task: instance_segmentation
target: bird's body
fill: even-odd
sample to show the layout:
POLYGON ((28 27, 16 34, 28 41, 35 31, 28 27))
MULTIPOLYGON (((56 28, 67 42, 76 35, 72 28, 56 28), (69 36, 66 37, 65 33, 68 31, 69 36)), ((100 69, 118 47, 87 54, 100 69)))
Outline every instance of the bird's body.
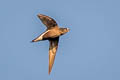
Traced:
POLYGON ((54 20, 48 16, 42 15, 43 14, 38 14, 38 16, 43 23, 45 25, 46 25, 47 28, 45 32, 44 32, 39 36, 33 40, 31 41, 34 42, 35 42, 43 40, 49 40, 50 44, 49 51, 49 74, 50 74, 52 67, 53 66, 56 53, 58 47, 59 37, 64 34, 68 32, 70 30, 67 28, 59 28, 56 22, 54 21, 56 20, 54 20))
POLYGON ((64 32, 63 34, 61 30, 60 29, 62 28, 57 27, 47 30, 44 32, 39 36, 35 39, 32 41, 35 42, 42 40, 47 40, 55 38, 60 36, 64 34, 64 32))

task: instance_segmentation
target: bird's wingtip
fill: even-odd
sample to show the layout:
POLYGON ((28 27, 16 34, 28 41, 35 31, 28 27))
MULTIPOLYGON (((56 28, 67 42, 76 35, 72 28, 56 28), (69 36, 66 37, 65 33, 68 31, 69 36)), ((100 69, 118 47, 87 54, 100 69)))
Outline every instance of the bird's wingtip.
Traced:
POLYGON ((31 41, 29 42, 32 43, 35 41, 33 40, 31 41))
POLYGON ((43 15, 39 13, 39 14, 36 15, 39 17, 41 17, 43 15))
POLYGON ((48 75, 50 75, 50 71, 49 70, 48 75))

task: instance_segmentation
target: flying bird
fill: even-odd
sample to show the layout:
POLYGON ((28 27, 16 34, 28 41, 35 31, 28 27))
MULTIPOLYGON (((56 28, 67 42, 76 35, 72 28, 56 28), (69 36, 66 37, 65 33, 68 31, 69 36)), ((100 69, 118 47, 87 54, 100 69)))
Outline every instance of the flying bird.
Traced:
POLYGON ((68 32, 69 32, 69 28, 60 28, 56 22, 55 20, 48 16, 41 14, 36 15, 38 16, 38 17, 41 21, 47 28, 45 32, 44 32, 36 38, 33 40, 32 41, 32 42, 36 42, 44 40, 48 40, 49 42, 49 69, 48 73, 49 75, 51 71, 53 66, 56 54, 57 49, 58 47, 59 37, 64 34, 68 32))

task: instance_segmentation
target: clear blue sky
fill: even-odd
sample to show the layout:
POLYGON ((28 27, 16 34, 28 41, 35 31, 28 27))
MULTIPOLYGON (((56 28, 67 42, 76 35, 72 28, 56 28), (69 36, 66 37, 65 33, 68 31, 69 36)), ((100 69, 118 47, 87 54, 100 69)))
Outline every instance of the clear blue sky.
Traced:
POLYGON ((120 4, 120 0, 0 0, 0 80, 51 80, 49 79, 56 80, 120 80, 120 4), (48 76, 48 57, 49 41, 43 41, 36 43, 31 43, 29 42, 43 32, 46 28, 36 16, 39 12, 40 13, 53 17, 61 27, 66 27, 70 28, 70 32, 60 38, 59 48, 57 53, 55 63, 52 72, 50 76, 48 76))

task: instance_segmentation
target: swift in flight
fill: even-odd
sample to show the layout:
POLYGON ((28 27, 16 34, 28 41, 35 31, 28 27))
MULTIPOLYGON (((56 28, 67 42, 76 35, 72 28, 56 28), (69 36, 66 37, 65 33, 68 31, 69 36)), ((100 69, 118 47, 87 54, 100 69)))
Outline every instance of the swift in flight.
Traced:
POLYGON ((53 66, 56 54, 57 49, 58 47, 59 37, 64 34, 68 32, 69 32, 69 28, 60 28, 57 24, 55 20, 48 16, 41 14, 36 15, 38 16, 38 17, 47 28, 45 32, 44 32, 36 38, 33 40, 31 41, 33 42, 37 42, 43 40, 48 40, 50 44, 49 47, 49 69, 48 73, 50 74, 51 70, 52 70, 52 66, 53 66))

